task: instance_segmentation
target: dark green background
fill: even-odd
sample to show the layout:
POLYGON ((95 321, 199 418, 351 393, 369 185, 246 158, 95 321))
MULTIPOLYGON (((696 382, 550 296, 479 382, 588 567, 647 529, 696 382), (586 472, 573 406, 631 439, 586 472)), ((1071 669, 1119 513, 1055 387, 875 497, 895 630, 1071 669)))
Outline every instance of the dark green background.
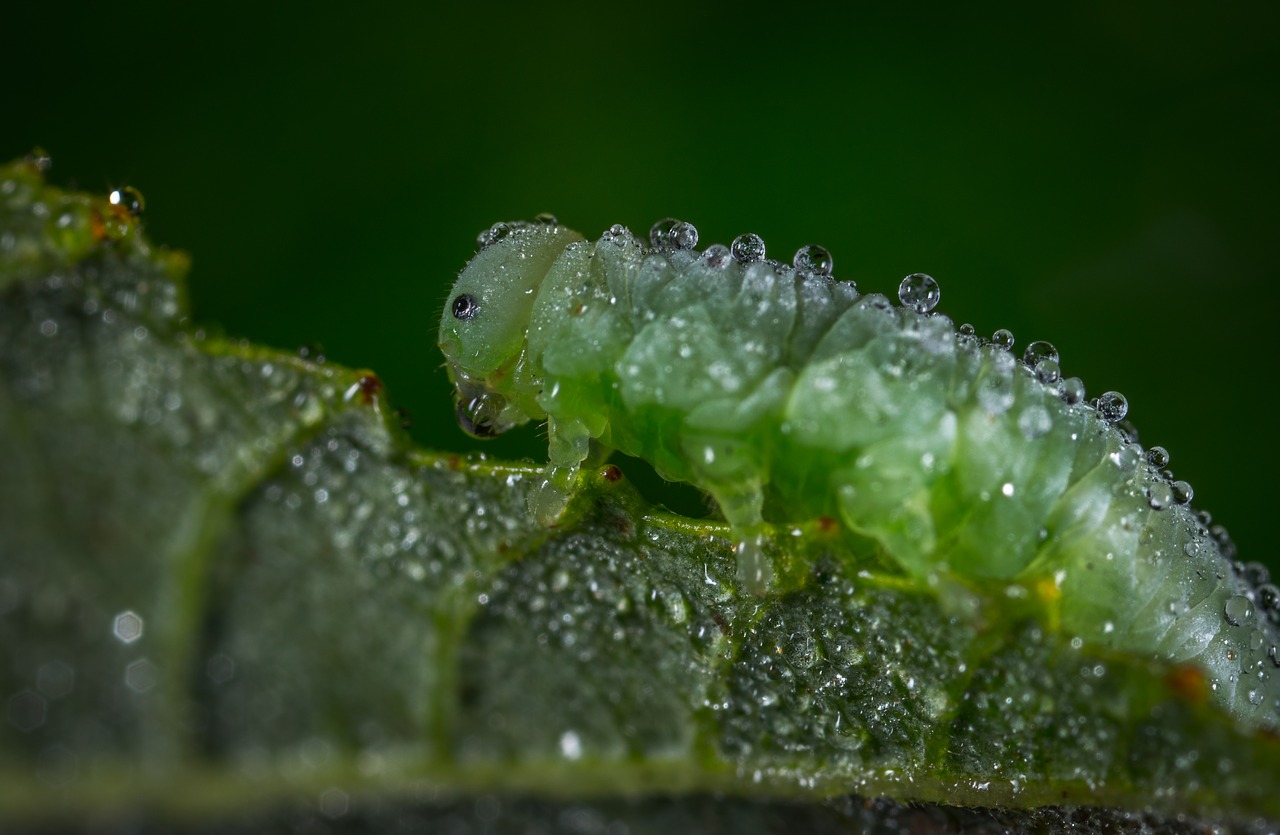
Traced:
MULTIPOLYGON (((426 446, 462 450, 476 447, 452 426, 450 398, 434 340, 438 311, 480 228, 547 210, 593 237, 616 221, 640 231, 665 214, 694 221, 707 244, 756 230, 781 257, 812 241, 833 251, 838 276, 856 278, 863 291, 891 292, 905 272, 928 271, 942 282, 944 312, 985 332, 1008 326, 1019 343, 1048 338, 1062 351, 1064 372, 1083 377, 1091 395, 1121 389, 1144 442, 1169 447, 1174 471, 1236 536, 1243 558, 1277 562, 1272 539, 1277 324, 1280 57, 1274 4, 1235 5, 1232 11, 1084 5, 1059 18, 1039 10, 847 12, 838 18, 792 3, 768 13, 686 4, 600 4, 569 11, 542 3, 433 11, 425 6, 348 10, 132 2, 7 10, 0 21, 7 95, 0 156, 13 158, 40 144, 54 155, 54 180, 96 190, 132 183, 146 194, 150 235, 193 254, 192 295, 199 321, 283 348, 317 342, 338 363, 377 369, 426 446)), ((497 445, 500 454, 539 454, 536 430, 497 445)))

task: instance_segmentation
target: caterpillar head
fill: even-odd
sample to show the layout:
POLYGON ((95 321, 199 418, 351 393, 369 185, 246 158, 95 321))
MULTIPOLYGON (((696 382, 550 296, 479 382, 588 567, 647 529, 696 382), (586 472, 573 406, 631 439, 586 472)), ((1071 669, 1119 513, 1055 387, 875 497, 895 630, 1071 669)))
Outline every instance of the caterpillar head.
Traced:
POLYGON ((479 237, 481 248, 461 272, 451 292, 442 315, 438 344, 446 357, 449 374, 457 390, 457 417, 463 430, 476 437, 493 437, 535 416, 530 411, 531 398, 516 391, 517 370, 522 362, 528 327, 536 294, 554 261, 569 244, 584 238, 552 220, 496 224, 479 237))

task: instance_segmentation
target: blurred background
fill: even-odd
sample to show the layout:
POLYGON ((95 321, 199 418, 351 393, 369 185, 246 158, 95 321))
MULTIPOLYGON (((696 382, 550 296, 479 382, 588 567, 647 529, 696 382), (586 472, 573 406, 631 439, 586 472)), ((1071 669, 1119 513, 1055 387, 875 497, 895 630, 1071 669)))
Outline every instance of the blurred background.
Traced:
MULTIPOLYGON (((730 4, 601 5, 574 10, 542 2, 482 10, 370 7, 185 5, 136 0, 74 8, 26 3, 3 13, 6 100, 0 157, 12 159, 40 145, 52 154, 54 181, 96 191, 129 184, 143 191, 151 239, 192 253, 191 295, 198 322, 283 349, 318 343, 332 361, 379 372, 393 402, 412 411, 415 437, 425 447, 461 451, 481 448, 457 430, 434 336, 449 284, 473 251, 475 234, 495 221, 550 211, 593 238, 617 221, 640 233, 668 214, 693 221, 706 244, 757 231, 777 258, 811 242, 832 250, 837 276, 856 279, 861 290, 891 293, 907 272, 928 271, 943 285, 939 310, 985 334, 1008 327, 1021 351, 1030 340, 1048 339, 1060 349, 1064 374, 1083 377, 1091 396, 1120 389, 1144 443, 1170 449, 1172 471, 1195 486, 1195 503, 1230 528, 1244 558, 1280 565, 1272 525, 1280 224, 1280 45, 1276 4, 1244 3, 1193 12, 1187 4, 1080 4, 1061 17, 1039 5, 1004 14, 961 9, 827 12, 792 3, 762 15, 730 4)), ((483 447, 502 456, 546 455, 535 429, 483 447)))

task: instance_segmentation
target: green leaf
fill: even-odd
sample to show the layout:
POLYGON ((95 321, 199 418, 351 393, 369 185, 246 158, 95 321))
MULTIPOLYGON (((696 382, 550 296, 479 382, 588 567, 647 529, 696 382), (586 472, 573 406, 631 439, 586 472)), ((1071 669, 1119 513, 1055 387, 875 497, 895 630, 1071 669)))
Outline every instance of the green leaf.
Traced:
POLYGON ((1061 627, 1054 589, 929 585, 895 574, 820 523, 776 533, 783 581, 768 597, 741 593, 725 526, 678 517, 648 505, 614 466, 589 473, 557 528, 534 525, 525 506, 536 467, 418 451, 398 429, 376 375, 211 335, 188 320, 181 255, 152 247, 122 205, 49 187, 34 160, 0 170, 0 636, 7 661, 0 669, 8 720, 0 726, 0 817, 39 828, 60 824, 89 829, 120 816, 235 831, 344 819, 352 829, 421 825, 548 831, 835 831, 1002 825, 1021 832, 1109 825, 1125 832, 1206 821, 1253 832, 1280 818, 1280 742, 1215 707, 1203 671, 1091 646, 1061 627), (892 801, 944 804, 915 810, 892 801))

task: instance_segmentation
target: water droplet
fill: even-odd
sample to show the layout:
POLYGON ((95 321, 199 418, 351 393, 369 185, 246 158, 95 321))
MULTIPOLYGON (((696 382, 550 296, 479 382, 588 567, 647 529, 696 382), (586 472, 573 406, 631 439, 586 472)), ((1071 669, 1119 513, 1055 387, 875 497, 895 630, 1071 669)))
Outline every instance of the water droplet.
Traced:
POLYGON ((1274 584, 1268 583, 1263 583, 1257 589, 1257 595, 1260 607, 1265 610, 1280 610, 1280 587, 1274 584))
POLYGON ((1173 503, 1174 497, 1172 488, 1166 482, 1157 482, 1148 489, 1148 502, 1150 507, 1154 510, 1158 511, 1163 510, 1173 503))
POLYGON ((1183 480, 1177 480, 1172 482, 1171 486, 1175 501, 1179 504, 1184 505, 1189 503, 1192 499, 1194 495, 1193 489, 1187 481, 1183 480))
POLYGON ((1128 409, 1127 399, 1120 392, 1110 391, 1100 396, 1096 403, 1096 408, 1103 419, 1111 423, 1115 423, 1121 420, 1126 416, 1128 409))
POLYGON ((993 333, 991 341, 994 346, 1002 350, 1010 350, 1014 344, 1014 336, 1010 330, 1001 328, 997 330, 993 333))
POLYGON ((1146 455, 1147 462, 1157 469, 1161 469, 1167 466, 1170 460, 1169 452, 1161 446, 1153 446, 1147 450, 1146 455))
POLYGON ((899 283, 898 296, 902 305, 913 309, 918 313, 924 314, 933 311, 940 299, 940 288, 937 282, 929 275, 922 273, 916 273, 907 276, 899 283))
POLYGON ((1252 602, 1245 595, 1234 595, 1226 601, 1224 609, 1226 619, 1229 624, 1237 627, 1242 625, 1252 618, 1254 611, 1252 602))
POLYGON ((557 216, 552 213, 545 212, 535 215, 534 222, 536 223, 553 226, 560 225, 557 216))
POLYGON ((971 323, 964 323, 959 326, 958 331, 959 335, 967 337, 972 337, 976 335, 976 329, 971 323))
POLYGON ((1056 363, 1061 361, 1056 347, 1047 341, 1039 340, 1031 343, 1026 347, 1023 357, 1025 363, 1030 367, 1035 368, 1042 360, 1051 360, 1056 363))
POLYGON ((512 225, 501 221, 494 224, 489 228, 481 232, 477 237, 477 248, 482 249, 492 244, 509 236, 513 230, 512 225))
POLYGON ((715 269, 722 269, 727 266, 732 261, 732 257, 729 248, 721 244, 714 244, 706 248, 700 259, 708 266, 715 269))
POLYGON ((828 250, 818 245, 806 245, 797 250, 793 259, 793 264, 798 272, 804 275, 810 275, 829 276, 833 269, 833 259, 828 250))
POLYGON ((653 224, 650 230, 650 241, 653 249, 660 251, 668 251, 673 248, 670 239, 670 234, 674 227, 681 222, 676 219, 668 217, 660 220, 653 224))
POLYGON ((628 228, 621 224, 614 224, 602 234, 602 239, 620 248, 624 248, 635 241, 634 237, 628 228))
POLYGON ((1059 388, 1061 398, 1066 403, 1074 405, 1083 401, 1086 393, 1083 381, 1077 377, 1071 377, 1061 381, 1059 388))
POLYGON ((126 186, 111 191, 108 196, 108 201, 113 205, 121 206, 131 215, 135 217, 141 215, 145 208, 145 201, 142 194, 135 188, 126 186))
POLYGON ((455 415, 461 429, 474 438, 486 438, 495 437, 509 428, 499 420, 504 403, 500 397, 482 394, 472 398, 459 398, 455 415))
POLYGON ((764 260, 766 252, 765 242, 761 237, 753 233, 745 233, 735 238, 731 244, 731 254, 738 262, 749 263, 764 260))
POLYGON ((793 637, 784 648, 784 655, 787 661, 791 666, 802 669, 806 669, 813 666, 819 660, 819 651, 817 642, 809 633, 803 633, 793 637))
POLYGON ((1057 360, 1046 358, 1035 364, 1034 369, 1038 380, 1045 385, 1053 385, 1057 384, 1060 378, 1060 366, 1057 360))
POLYGON ((699 237, 696 227, 690 223, 681 221, 674 224, 668 232, 667 237, 670 248, 678 250, 690 250, 696 247, 699 237))

